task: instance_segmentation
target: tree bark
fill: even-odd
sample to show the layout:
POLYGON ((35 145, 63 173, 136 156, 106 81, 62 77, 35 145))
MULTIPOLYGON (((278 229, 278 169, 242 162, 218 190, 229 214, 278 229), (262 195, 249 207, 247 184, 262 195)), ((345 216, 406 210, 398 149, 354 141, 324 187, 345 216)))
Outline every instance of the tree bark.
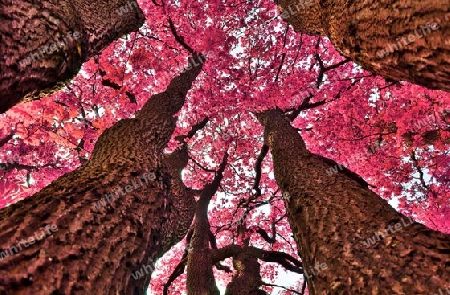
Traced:
POLYGON ((235 270, 232 280, 227 286, 226 290, 225 295, 268 295, 265 291, 259 289, 263 283, 260 273, 260 264, 256 258, 252 256, 245 252, 242 252, 233 257, 233 267, 235 270))
POLYGON ((190 191, 186 189, 181 180, 181 171, 188 161, 186 147, 164 157, 162 153, 174 130, 176 121, 175 114, 181 109, 186 95, 202 66, 198 66, 174 78, 165 92, 153 95, 134 119, 121 120, 102 134, 98 140, 88 162, 76 170, 61 177, 33 196, 0 211, 0 294, 146 294, 151 272, 155 261, 172 246, 184 237, 192 221, 195 211, 195 201, 190 191), (58 231, 38 240, 32 245, 25 246, 19 242, 41 232, 45 227, 56 226, 58 231), (138 180, 145 173, 154 173, 154 178, 146 182, 138 180), (110 204, 97 203, 105 196, 111 196, 115 191, 117 198, 108 199, 110 204), (10 247, 20 245, 20 251, 10 247))
POLYGON ((213 197, 217 190, 223 177, 223 173, 227 164, 228 154, 226 153, 212 182, 206 185, 202 191, 198 202, 197 202, 193 232, 190 242, 187 260, 187 291, 188 295, 219 295, 220 293, 217 287, 213 272, 213 268, 212 255, 210 247, 210 226, 208 218, 208 206, 212 197, 213 197))
POLYGON ((360 180, 348 174, 340 173, 330 175, 325 171, 331 167, 324 158, 310 153, 302 139, 279 110, 271 110, 257 115, 258 119, 265 128, 264 138, 271 150, 273 157, 275 178, 279 186, 290 197, 285 200, 289 220, 302 260, 308 283, 310 294, 433 294, 445 289, 450 283, 450 236, 431 230, 419 223, 414 222, 395 211, 386 201, 361 184, 360 180))
POLYGON ((212 249, 212 260, 213 264, 217 263, 229 257, 233 257, 233 264, 235 271, 232 281, 228 284, 225 295, 236 295, 251 294, 255 295, 266 294, 266 292, 258 288, 266 283, 261 280, 260 271, 260 266, 258 259, 268 262, 275 262, 282 266, 287 270, 301 274, 305 273, 303 272, 302 263, 288 254, 282 252, 262 250, 253 246, 249 246, 248 240, 241 245, 232 244, 219 249, 212 249))
POLYGON ((365 1, 329 0, 322 1, 316 0, 303 1, 291 0, 279 0, 278 3, 284 19, 293 26, 295 30, 314 35, 326 35, 341 54, 351 59, 366 69, 384 77, 396 80, 404 80, 433 89, 438 89, 450 92, 450 6, 448 1, 434 0, 412 0, 408 1, 400 0, 365 1))
POLYGON ((144 23, 143 13, 135 0, 91 1, 82 0, 68 1, 41 0, 37 1, 28 0, 24 1, 0 0, 0 67, 1 71, 0 82, 0 113, 3 113, 20 101, 28 101, 47 96, 62 86, 66 81, 76 75, 84 61, 97 54, 104 48, 119 37, 137 29, 144 23))

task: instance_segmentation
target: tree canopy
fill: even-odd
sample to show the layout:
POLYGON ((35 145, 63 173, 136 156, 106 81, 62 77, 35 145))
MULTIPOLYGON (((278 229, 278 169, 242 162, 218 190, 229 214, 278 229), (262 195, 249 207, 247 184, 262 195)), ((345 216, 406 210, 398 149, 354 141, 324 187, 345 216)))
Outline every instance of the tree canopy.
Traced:
MULTIPOLYGON (((116 41, 85 63, 78 75, 61 91, 41 100, 18 105, 0 116, 0 173, 2 173, 0 209, 32 195, 59 177, 75 169, 87 161, 100 135, 120 119, 133 118, 152 95, 166 89, 172 79, 185 69, 187 58, 197 51, 204 56, 191 60, 187 68, 203 67, 177 116, 177 124, 164 153, 175 151, 180 145, 180 136, 187 145, 189 160, 182 172, 183 183, 192 190, 200 190, 213 181, 226 153, 227 158, 218 190, 212 198, 208 213, 212 233, 219 248, 238 242, 254 246, 265 251, 279 251, 298 258, 283 202, 285 196, 275 181, 272 157, 264 145, 263 129, 256 114, 269 109, 280 109, 290 118, 311 152, 336 161, 326 173, 330 175, 344 172, 341 164, 364 178, 370 188, 407 216, 441 232, 450 233, 450 93, 400 81, 393 81, 367 71, 346 57, 341 56, 327 37, 296 32, 281 18, 274 1, 198 1, 139 1, 147 21, 138 31, 116 41), (204 122, 196 133, 185 136, 200 122, 204 122), (238 232, 243 223, 247 230, 245 234, 238 232)), ((163 257, 152 279, 150 289, 157 294, 161 294, 165 284, 184 254, 185 241, 163 257)), ((280 267, 265 262, 261 267, 263 280, 274 284, 280 267)), ((184 293, 186 276, 170 286, 173 293, 184 293)), ((289 286, 301 293, 303 278, 298 274, 289 286)), ((220 282, 231 280, 229 272, 213 269, 220 282)), ((275 286, 264 286, 269 293, 275 286)))

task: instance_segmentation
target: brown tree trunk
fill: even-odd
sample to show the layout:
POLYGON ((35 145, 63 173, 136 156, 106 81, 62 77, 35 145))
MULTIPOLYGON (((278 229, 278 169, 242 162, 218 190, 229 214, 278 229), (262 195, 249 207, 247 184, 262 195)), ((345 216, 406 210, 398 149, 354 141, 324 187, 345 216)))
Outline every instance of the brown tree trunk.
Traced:
POLYGON ((268 295, 265 291, 259 289, 263 283, 260 273, 260 264, 256 257, 252 256, 245 252, 241 252, 233 258, 233 267, 235 270, 232 280, 227 286, 226 290, 225 295, 268 295))
POLYGON ((213 272, 213 268, 212 255, 210 247, 210 226, 208 218, 208 206, 212 197, 213 197, 217 190, 223 177, 223 173, 227 163, 228 155, 226 152, 213 181, 205 186, 200 195, 199 201, 197 202, 193 232, 190 242, 187 260, 187 291, 188 295, 219 295, 220 293, 217 287, 213 272))
POLYGON ((429 88, 450 91, 450 3, 446 0, 383 0, 379 1, 315 0, 279 0, 278 2, 283 18, 297 30, 310 34, 326 35, 340 53, 367 69, 379 75, 396 80, 406 80, 429 88))
POLYGON ((82 0, 64 1, 41 0, 37 1, 27 0, 23 1, 7 0, 0 0, 0 114, 21 101, 28 101, 47 96, 53 91, 77 74, 82 63, 100 51, 119 37, 137 29, 144 23, 144 15, 135 0, 91 1, 82 0))
POLYGON ((0 294, 145 294, 154 262, 165 252, 184 237, 192 221, 195 211, 195 201, 192 194, 184 186, 180 178, 180 172, 187 163, 187 149, 183 148, 164 158, 163 150, 175 128, 176 119, 175 114, 181 109, 186 95, 202 66, 198 66, 173 79, 165 92, 153 95, 134 119, 121 120, 102 134, 96 144, 89 161, 78 169, 61 177, 33 196, 0 211, 0 294), (35 243, 28 245, 22 243, 38 233, 35 243), (57 230, 44 236, 41 231, 52 227, 57 230), (146 172, 148 181, 141 181, 146 172))
POLYGON ((286 269, 303 275, 302 263, 288 254, 282 252, 262 250, 253 246, 249 246, 249 239, 246 240, 243 245, 232 244, 219 249, 213 249, 211 252, 213 265, 229 257, 233 257, 233 266, 235 270, 232 280, 227 286, 225 295, 245 295, 249 294, 254 295, 268 295, 265 291, 258 289, 263 285, 271 285, 262 281, 260 273, 260 266, 258 259, 268 262, 277 263, 286 269))
POLYGON ((340 172, 329 176, 326 170, 331 167, 325 158, 309 153, 302 139, 279 110, 271 110, 258 115, 258 119, 265 127, 264 140, 270 147, 273 157, 275 178, 281 189, 290 197, 285 200, 289 220, 302 260, 311 294, 432 294, 444 291, 450 280, 450 236, 431 230, 409 219, 395 211, 388 203, 362 184, 359 179, 340 172))

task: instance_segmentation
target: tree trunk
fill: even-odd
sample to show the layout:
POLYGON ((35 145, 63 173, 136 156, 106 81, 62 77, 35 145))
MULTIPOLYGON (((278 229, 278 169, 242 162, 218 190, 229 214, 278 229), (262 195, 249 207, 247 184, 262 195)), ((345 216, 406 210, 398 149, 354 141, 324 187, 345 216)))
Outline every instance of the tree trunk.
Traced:
POLYGON ((429 88, 450 91, 450 6, 448 1, 436 0, 412 0, 408 1, 398 0, 365 1, 327 0, 323 1, 315 0, 304 1, 288 0, 278 1, 283 18, 297 30, 310 34, 326 35, 340 53, 367 69, 379 75, 396 80, 406 80, 429 88))
POLYGON ((233 258, 233 267, 235 270, 232 280, 227 286, 226 290, 225 295, 268 295, 265 291, 259 289, 263 282, 260 273, 260 264, 256 257, 252 256, 245 252, 241 252, 233 258))
POLYGON ((203 188, 196 206, 195 219, 192 236, 190 240, 187 262, 187 280, 186 285, 188 295, 219 295, 220 293, 217 287, 213 272, 212 252, 210 248, 210 234, 211 230, 208 218, 208 206, 211 199, 215 194, 223 177, 223 173, 227 163, 228 153, 226 153, 212 182, 208 184, 203 188))
POLYGON ((21 101, 28 101, 47 96, 63 85, 65 81, 76 75, 84 61, 97 54, 104 48, 119 37, 137 29, 144 23, 144 17, 135 0, 91 1, 81 0, 67 1, 56 1, 46 0, 34 1, 28 0, 24 1, 0 0, 0 67, 1 71, 0 82, 0 114, 21 101))
POLYGON ((249 240, 247 237, 243 245, 232 244, 219 249, 213 249, 211 252, 213 265, 229 257, 233 257, 233 266, 235 270, 232 280, 227 286, 225 295, 268 295, 265 291, 258 289, 263 285, 269 285, 262 281, 260 274, 260 266, 258 259, 266 262, 277 263, 282 266, 287 270, 302 274, 304 273, 301 262, 288 254, 282 252, 262 250, 253 246, 249 246, 249 240))
POLYGON ((195 201, 192 194, 184 187, 179 174, 187 162, 187 149, 183 148, 163 158, 163 150, 175 128, 176 119, 175 114, 181 109, 186 95, 202 66, 198 66, 173 79, 165 92, 153 95, 134 119, 121 120, 102 134, 96 144, 89 161, 78 169, 61 177, 33 196, 0 211, 0 294, 145 294, 155 260, 184 237, 192 221, 195 211, 195 201), (22 243, 37 234, 35 243, 29 245, 22 243), (52 233, 44 230, 53 228, 57 230, 52 233), (144 176, 148 181, 141 181, 144 176))
POLYGON ((310 153, 302 139, 279 110, 271 110, 258 115, 258 119, 265 127, 264 140, 270 147, 273 157, 275 178, 279 186, 290 198, 284 198, 289 220, 301 256, 311 294, 433 294, 445 289, 450 283, 450 236, 431 230, 409 219, 395 211, 386 201, 361 184, 359 179, 343 173, 328 175, 326 171, 331 167, 324 158, 310 153))

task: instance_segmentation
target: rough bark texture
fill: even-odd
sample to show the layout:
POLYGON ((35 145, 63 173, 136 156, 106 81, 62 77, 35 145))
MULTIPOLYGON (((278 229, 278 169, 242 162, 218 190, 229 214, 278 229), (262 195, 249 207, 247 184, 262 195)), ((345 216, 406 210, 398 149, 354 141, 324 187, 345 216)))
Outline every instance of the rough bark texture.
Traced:
POLYGON ((275 178, 280 188, 291 196, 285 202, 291 227, 303 262, 303 268, 307 274, 310 294, 433 294, 449 285, 450 279, 450 236, 434 231, 399 214, 384 200, 367 188, 362 186, 359 180, 341 172, 330 176, 326 172, 330 167, 323 158, 310 153, 298 133, 277 109, 258 114, 258 119, 265 126, 264 140, 270 147, 273 157, 275 178), (366 245, 368 238, 375 238, 376 233, 388 234, 375 240, 375 244, 366 245), (386 232, 389 226, 393 227, 400 222, 400 229, 386 232), (325 263, 327 267, 319 267, 325 263))
POLYGON ((265 291, 258 289, 262 286, 262 281, 260 273, 260 264, 256 258, 252 256, 245 252, 241 252, 233 258, 233 267, 235 271, 231 282, 227 286, 226 290, 225 295, 268 295, 265 291))
POLYGON ((369 1, 327 0, 322 1, 316 0, 305 1, 301 0, 279 0, 278 4, 284 15, 284 19, 297 30, 310 34, 326 35, 331 41, 339 52, 365 68, 379 75, 396 80, 406 80, 429 88, 450 91, 450 3, 446 0, 373 0, 369 1))
POLYGON ((72 78, 79 70, 83 62, 99 52, 113 41, 124 34, 137 30, 144 22, 144 17, 135 0, 91 1, 82 0, 68 1, 41 0, 37 1, 28 0, 24 1, 0 0, 0 67, 1 71, 0 82, 0 114, 21 101, 28 101, 47 96, 63 85, 65 81, 72 78))
POLYGON ((246 294, 259 295, 265 295, 268 293, 258 288, 265 284, 261 279, 260 272, 260 266, 258 259, 268 262, 274 262, 279 264, 287 270, 302 274, 303 274, 302 263, 288 254, 281 252, 263 250, 249 245, 249 239, 241 245, 232 244, 219 249, 212 249, 211 254, 213 265, 227 258, 232 257, 235 271, 232 281, 228 285, 226 291, 226 295, 242 295, 246 294))
POLYGON ((210 226, 208 218, 208 206, 211 199, 217 190, 223 177, 223 172, 226 166, 228 154, 226 154, 213 181, 204 187, 197 203, 193 233, 191 239, 189 247, 187 263, 187 291, 188 295, 219 295, 220 293, 217 287, 212 268, 214 264, 212 261, 212 255, 210 247, 210 226))
MULTIPOLYGON (((237 230, 238 241, 243 245, 240 247, 234 247, 238 245, 231 245, 230 249, 239 249, 239 251, 232 256, 234 272, 231 282, 226 287, 225 295, 268 295, 265 291, 259 289, 263 283, 260 272, 261 271, 257 256, 252 255, 252 248, 249 247, 250 243, 250 238, 248 235, 248 229, 244 222, 238 225, 237 230)), ((264 152, 268 153, 268 146, 264 146, 261 158, 263 160, 264 152)), ((260 182, 255 181, 256 186, 260 182)), ((256 167, 258 167, 257 163, 256 167)))
POLYGON ((192 221, 195 211, 195 198, 183 185, 180 173, 187 162, 187 151, 185 147, 170 155, 163 156, 163 150, 175 128, 176 119, 175 115, 181 108, 192 83, 201 70, 200 66, 188 71, 173 79, 165 92, 152 96, 135 118, 120 121, 101 135, 88 162, 76 170, 61 177, 35 195, 0 211, 0 251, 4 252, 9 248, 18 244, 21 239, 28 239, 47 225, 57 225, 57 231, 14 254, 0 257, 0 294, 145 294, 154 262, 165 252, 184 237, 192 221), (105 194, 118 193, 118 188, 127 192, 112 201, 112 205, 100 206, 95 205, 105 194), (147 183, 141 182, 139 189, 133 186, 144 173, 155 173, 156 179, 147 183), (144 277, 137 275, 136 271, 145 271, 144 277), (131 278, 134 273, 139 279, 131 278))
POLYGON ((253 246, 249 246, 247 241, 242 245, 232 244, 219 249, 213 249, 211 252, 212 262, 215 264, 227 258, 232 257, 235 271, 233 278, 227 287, 226 291, 226 295, 247 294, 252 294, 263 295, 267 293, 263 290, 259 290, 259 287, 265 284, 261 279, 258 259, 268 262, 277 263, 284 267, 287 270, 301 274, 303 273, 302 263, 288 254, 282 252, 262 250, 253 246))

